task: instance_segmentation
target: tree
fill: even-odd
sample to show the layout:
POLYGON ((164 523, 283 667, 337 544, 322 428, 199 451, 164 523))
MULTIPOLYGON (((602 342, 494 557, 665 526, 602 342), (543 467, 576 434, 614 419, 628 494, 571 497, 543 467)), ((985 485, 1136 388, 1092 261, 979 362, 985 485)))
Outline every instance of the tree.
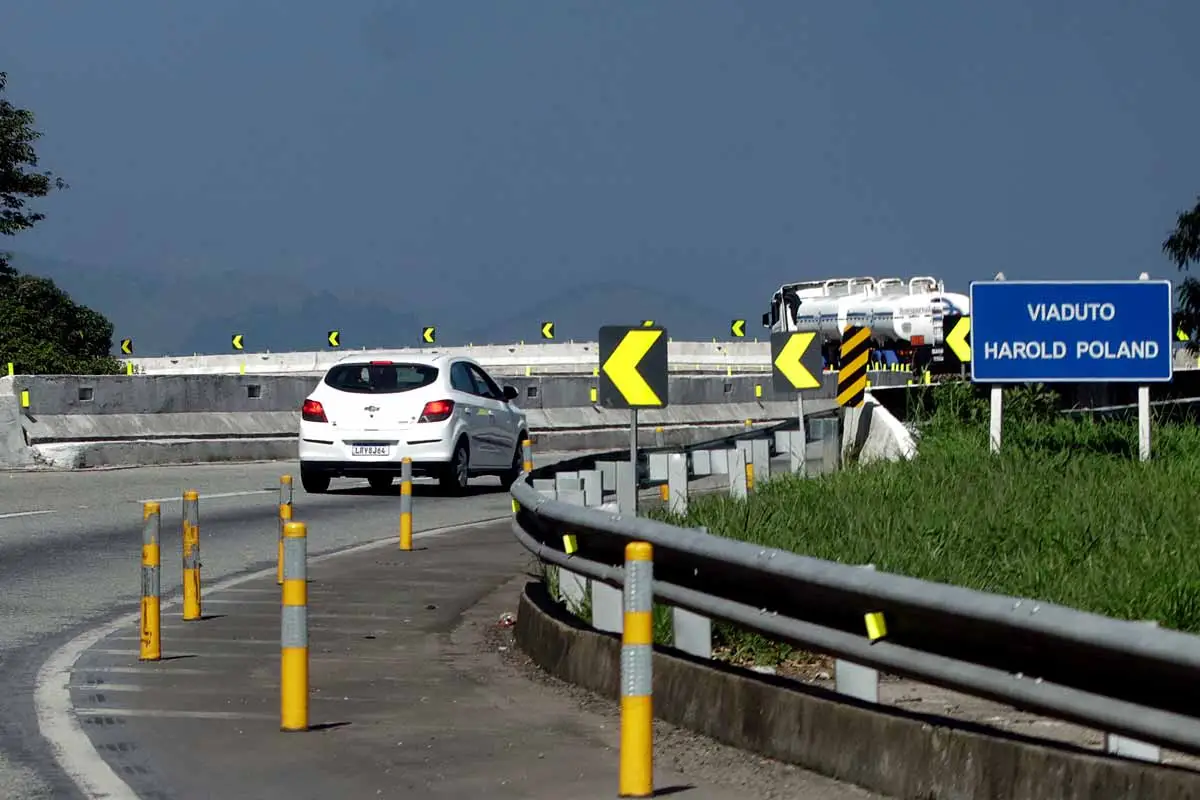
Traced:
MULTIPOLYGON (((22 373, 109 374, 120 371, 120 363, 111 355, 113 327, 99 312, 76 303, 50 280, 20 273, 9 264, 7 254, 0 252, 0 362, 10 362, 22 373)), ((0 235, 11 236, 31 228, 46 216, 27 208, 28 199, 46 197, 52 188, 65 189, 67 185, 50 171, 36 171, 38 160, 33 144, 43 135, 34 128, 34 117, 31 112, 16 107, 0 96, 0 235)), ((0 95, 7 88, 7 74, 0 71, 0 95)))
MULTIPOLYGON (((1200 196, 1192 210, 1179 213, 1175 229, 1162 244, 1162 249, 1181 271, 1186 271, 1191 263, 1200 263, 1200 196)), ((1190 352, 1196 353, 1200 348, 1196 334, 1200 328, 1200 281, 1187 275, 1178 288, 1179 312, 1177 316, 1179 326, 1192 337, 1187 346, 1190 352)))

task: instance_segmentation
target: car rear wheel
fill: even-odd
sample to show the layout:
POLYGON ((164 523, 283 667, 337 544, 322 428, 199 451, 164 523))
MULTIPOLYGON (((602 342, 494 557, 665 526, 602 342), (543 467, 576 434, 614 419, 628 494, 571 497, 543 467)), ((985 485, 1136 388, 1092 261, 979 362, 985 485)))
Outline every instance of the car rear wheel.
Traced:
POLYGON ((306 493, 315 494, 325 493, 328 489, 330 485, 332 476, 328 473, 301 465, 301 483, 306 493))
POLYGON ((465 440, 460 439, 457 443, 450 462, 446 464, 439 477, 439 484, 443 490, 456 495, 464 493, 469 486, 469 450, 465 440))
POLYGON ((382 492, 388 489, 392 486, 394 480, 394 476, 387 474, 378 474, 368 476, 368 482, 372 490, 378 492, 382 492))

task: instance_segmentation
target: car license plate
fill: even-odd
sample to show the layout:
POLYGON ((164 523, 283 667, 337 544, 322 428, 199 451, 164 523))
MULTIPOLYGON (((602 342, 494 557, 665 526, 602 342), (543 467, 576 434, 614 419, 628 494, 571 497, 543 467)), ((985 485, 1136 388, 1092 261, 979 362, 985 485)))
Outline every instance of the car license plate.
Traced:
POLYGON ((375 444, 365 444, 363 445, 352 445, 352 456, 359 457, 373 457, 388 456, 391 448, 387 445, 375 444))

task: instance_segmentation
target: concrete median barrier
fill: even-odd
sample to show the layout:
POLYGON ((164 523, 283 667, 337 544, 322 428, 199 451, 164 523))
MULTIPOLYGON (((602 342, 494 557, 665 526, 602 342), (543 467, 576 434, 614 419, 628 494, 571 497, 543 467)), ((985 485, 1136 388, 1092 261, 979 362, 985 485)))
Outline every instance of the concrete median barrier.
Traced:
MULTIPOLYGON (((295 459, 300 405, 319 380, 312 376, 282 375, 19 376, 0 379, 0 467, 74 469, 98 467, 295 459), (22 407, 20 397, 27 392, 29 407, 22 407)), ((671 375, 669 407, 661 411, 644 411, 638 417, 645 441, 664 445, 685 444, 744 430, 746 425, 784 420, 795 414, 795 398, 776 394, 769 375, 671 375)), ((628 412, 603 408, 594 403, 595 376, 526 377, 518 376, 501 379, 518 390, 517 405, 526 410, 531 432, 542 450, 564 451, 617 448, 628 442, 628 412)), ((806 397, 806 413, 824 413, 834 409, 835 373, 828 373, 823 389, 806 397)), ((875 385, 904 385, 908 373, 884 372, 872 375, 875 385)))
MULTIPOLYGON (((689 655, 682 651, 655 646, 652 667, 654 716, 721 742, 896 797, 926 798, 1060 800, 1159 798, 1163 800, 1195 797, 1200 787, 1200 776, 1187 770, 1121 759, 1082 749, 1035 740, 975 725, 847 699, 818 688, 689 655)), ((542 583, 529 583, 521 597, 514 630, 517 645, 546 673, 616 702, 620 698, 622 637, 586 627, 551 598, 542 583)))

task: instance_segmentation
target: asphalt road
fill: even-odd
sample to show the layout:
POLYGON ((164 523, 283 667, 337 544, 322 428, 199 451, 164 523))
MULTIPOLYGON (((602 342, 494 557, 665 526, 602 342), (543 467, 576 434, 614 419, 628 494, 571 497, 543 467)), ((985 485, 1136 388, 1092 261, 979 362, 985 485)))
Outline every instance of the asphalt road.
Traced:
MULTIPOLYGON (((179 593, 181 575, 179 529, 182 491, 199 490, 203 582, 275 565, 278 479, 287 472, 296 476, 295 519, 308 523, 310 552, 314 555, 394 534, 398 530, 399 497, 373 495, 363 482, 337 481, 329 494, 310 496, 299 487, 297 463, 206 465, 67 473, 0 472, 0 798, 77 798, 75 785, 61 773, 40 734, 32 698, 38 669, 57 647, 96 624, 138 607, 142 501, 159 500, 163 513, 162 588, 164 598, 179 593)), ((478 479, 478 490, 463 498, 443 498, 429 482, 417 481, 414 490, 414 527, 418 531, 511 514, 510 500, 495 478, 478 479)))
MULTIPOLYGON (((180 499, 186 488, 199 491, 202 577, 207 588, 222 579, 275 567, 279 476, 299 473, 295 462, 190 466, 68 473, 0 473, 0 797, 27 800, 81 798, 73 781, 61 771, 40 728, 34 700, 39 670, 59 648, 103 623, 136 610, 140 588, 141 502, 160 501, 163 513, 162 588, 164 599, 174 599, 180 590, 180 499)), ((615 720, 612 711, 586 699, 572 700, 568 689, 537 685, 537 671, 521 678, 498 668, 495 645, 476 635, 469 649, 456 644, 437 655, 443 674, 429 674, 431 686, 453 681, 484 707, 521 707, 524 721, 552 719, 543 749, 566 753, 565 764, 585 769, 579 756, 599 743, 609 754, 592 765, 585 796, 608 796, 615 720)), ((663 759, 673 775, 703 775, 697 786, 716 781, 722 789, 682 795, 759 797, 868 798, 871 794, 736 751, 666 726, 660 731, 663 759)), ((297 485, 294 499, 295 519, 308 523, 308 549, 312 557, 398 534, 399 496, 372 493, 363 482, 337 481, 329 494, 309 496, 297 485)), ((510 498, 495 478, 477 480, 475 490, 461 498, 443 497, 429 481, 414 486, 414 527, 417 532, 511 516, 510 498)), ((485 625, 513 606, 516 583, 488 603, 485 590, 528 566, 528 556, 494 525, 489 554, 478 563, 479 585, 450 587, 446 603, 485 625)), ((502 757, 495 767, 513 781, 542 769, 522 758, 507 764, 502 757)), ((511 744, 531 745, 509 721, 498 718, 490 730, 511 744)), ((446 717, 451 736, 470 736, 479 715, 463 720, 446 717)), ((134 685, 137 675, 117 668, 107 679, 134 685)), ((485 736, 457 756, 496 744, 485 736)), ((451 534, 457 542, 475 545, 469 531, 451 534)), ((80 694, 73 678, 75 701, 95 702, 93 693, 80 694)), ((540 465, 557 460, 553 454, 539 454, 540 465)), ((87 659, 104 652, 102 643, 88 651, 87 659)), ((276 612, 268 612, 268 627, 276 627, 276 612)), ((220 602, 204 612, 221 614, 220 602)), ((328 562, 331 568, 348 557, 340 556, 328 562)), ((490 777, 485 768, 474 786, 490 777)), ((365 608, 374 598, 357 599, 365 608)), ((191 765, 203 773, 202 759, 191 765)), ((460 702, 452 690, 449 703, 460 702)))

